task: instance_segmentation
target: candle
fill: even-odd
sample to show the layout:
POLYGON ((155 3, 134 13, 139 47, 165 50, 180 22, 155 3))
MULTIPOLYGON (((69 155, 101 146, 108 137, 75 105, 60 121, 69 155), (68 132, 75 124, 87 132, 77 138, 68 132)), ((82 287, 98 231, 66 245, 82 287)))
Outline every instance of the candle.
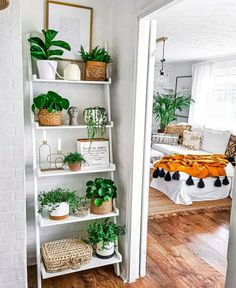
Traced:
POLYGON ((59 137, 58 140, 58 146, 57 150, 60 151, 61 151, 61 137, 59 137))
POLYGON ((43 142, 47 142, 47 139, 46 132, 47 131, 43 130, 43 142))

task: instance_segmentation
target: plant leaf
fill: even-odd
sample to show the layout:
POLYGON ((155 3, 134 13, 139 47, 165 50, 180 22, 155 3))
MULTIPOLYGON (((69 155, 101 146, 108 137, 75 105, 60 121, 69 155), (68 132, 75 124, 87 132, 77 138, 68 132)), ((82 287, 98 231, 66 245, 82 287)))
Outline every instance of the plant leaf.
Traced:
POLYGON ((47 54, 49 56, 47 57, 55 56, 53 55, 59 56, 63 55, 64 52, 62 50, 56 49, 58 50, 48 50, 47 54))
POLYGON ((61 40, 56 40, 58 41, 53 41, 51 42, 51 46, 55 46, 63 48, 66 50, 71 51, 71 49, 70 45, 66 42, 61 40))
POLYGON ((103 202, 102 199, 98 198, 95 198, 94 201, 94 205, 97 207, 101 206, 103 202))
POLYGON ((107 194, 103 199, 105 199, 103 200, 107 202, 110 201, 111 197, 110 198, 107 194))

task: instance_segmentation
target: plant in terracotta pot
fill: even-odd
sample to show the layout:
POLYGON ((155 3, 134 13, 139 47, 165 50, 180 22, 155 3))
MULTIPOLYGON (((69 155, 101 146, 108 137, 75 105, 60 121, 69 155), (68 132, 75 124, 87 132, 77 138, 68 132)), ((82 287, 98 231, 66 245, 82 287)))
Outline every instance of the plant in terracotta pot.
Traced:
POLYGON ((89 199, 85 196, 81 196, 77 198, 79 199, 78 200, 77 207, 76 207, 74 212, 76 216, 81 217, 83 217, 89 215, 90 211, 90 207, 89 209, 90 203, 90 199, 89 199))
POLYGON ((70 51, 71 49, 70 45, 66 42, 61 40, 55 40, 56 35, 57 37, 58 32, 54 30, 48 29, 47 31, 43 30, 42 31, 44 37, 44 41, 38 37, 32 37, 28 40, 31 44, 30 53, 31 51, 31 56, 37 59, 37 65, 39 73, 39 77, 42 79, 47 79, 54 80, 55 78, 57 67, 57 60, 62 59, 58 56, 62 56, 64 52, 62 49, 64 49, 70 51), (58 48, 63 48, 59 50, 58 48))
POLYGON ((171 122, 177 119, 176 117, 176 113, 177 111, 181 111, 185 108, 189 108, 190 104, 194 102, 191 98, 191 96, 189 95, 182 94, 181 92, 176 94, 171 89, 171 91, 165 94, 156 93, 154 96, 153 109, 153 114, 155 118, 156 121, 159 121, 160 129, 158 132, 162 133, 164 132, 167 125, 171 122))
POLYGON ((88 137, 90 140, 91 141, 94 139, 95 135, 103 136, 104 135, 106 131, 106 127, 108 119, 107 113, 105 108, 100 107, 96 106, 97 107, 90 107, 85 109, 83 113, 84 117, 84 120, 87 126, 87 129, 88 137))
POLYGON ((75 153, 70 153, 66 156, 65 157, 63 162, 68 165, 71 171, 77 171, 81 169, 81 164, 85 163, 86 162, 83 156, 81 156, 83 155, 77 152, 73 152, 75 153))
POLYGON ((116 224, 113 222, 108 218, 101 222, 97 221, 89 225, 87 229, 88 235, 88 241, 92 244, 94 245, 96 254, 98 258, 106 259, 110 258, 114 255, 115 251, 115 242, 119 236, 120 236, 124 235, 126 231, 125 226, 121 226, 116 224))
POLYGON ((103 215, 111 212, 112 210, 112 199, 117 197, 117 187, 115 186, 113 181, 109 179, 99 178, 97 178, 93 181, 91 180, 86 183, 86 197, 91 200, 91 209, 92 213, 100 215, 103 215))
POLYGON ((45 94, 41 94, 34 98, 33 101, 32 110, 36 116, 36 109, 40 110, 39 111, 37 115, 38 116, 39 124, 43 126, 60 126, 62 122, 62 110, 64 109, 68 109, 68 108, 70 104, 68 99, 64 98, 63 98, 55 92, 53 91, 49 91, 45 94))
POLYGON ((75 191, 72 191, 68 189, 63 189, 59 187, 59 188, 54 189, 47 192, 41 192, 38 197, 39 207, 39 212, 42 213, 46 210, 48 214, 50 219, 55 220, 61 220, 66 219, 69 215, 69 208, 71 208, 74 212, 74 210, 77 206, 78 200, 78 198, 75 191))
POLYGON ((112 59, 108 51, 107 51, 103 48, 101 48, 97 46, 89 52, 86 52, 83 47, 82 45, 81 48, 79 52, 81 56, 82 60, 85 63, 84 68, 85 66, 83 78, 84 80, 93 81, 105 81, 107 78, 106 74, 107 64, 112 62, 112 59))

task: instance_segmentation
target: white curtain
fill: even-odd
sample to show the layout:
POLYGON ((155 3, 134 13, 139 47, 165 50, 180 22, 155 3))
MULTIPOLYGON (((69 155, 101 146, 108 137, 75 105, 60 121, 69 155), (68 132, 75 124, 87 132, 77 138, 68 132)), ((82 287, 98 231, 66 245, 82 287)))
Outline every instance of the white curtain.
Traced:
POLYGON ((190 109, 189 122, 194 125, 199 125, 212 128, 235 131, 236 129, 236 60, 232 59, 230 60, 197 64, 193 65, 193 74, 192 97, 195 102, 191 105, 190 109))

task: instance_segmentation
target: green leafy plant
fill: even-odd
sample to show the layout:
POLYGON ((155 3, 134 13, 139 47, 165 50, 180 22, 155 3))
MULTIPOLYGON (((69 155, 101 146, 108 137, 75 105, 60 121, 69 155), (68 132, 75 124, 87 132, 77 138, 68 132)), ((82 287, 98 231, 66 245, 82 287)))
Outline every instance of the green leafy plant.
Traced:
POLYGON ((174 91, 166 94, 162 94, 156 93, 154 97, 153 108, 153 115, 154 113, 155 120, 160 122, 160 129, 164 131, 167 125, 171 122, 175 120, 176 120, 176 111, 181 111, 185 108, 188 108, 193 101, 190 96, 182 95, 180 92, 175 95, 174 91))
POLYGON ((60 203, 65 202, 69 204, 73 211, 77 206, 78 204, 78 198, 75 191, 72 191, 68 189, 64 189, 59 187, 58 188, 51 190, 47 192, 41 192, 38 197, 39 207, 40 205, 39 212, 42 212, 43 208, 47 208, 49 212, 54 210, 58 207, 60 203))
POLYGON ((116 198, 117 196, 117 189, 113 181, 109 179, 97 178, 93 181, 91 180, 86 183, 86 197, 89 199, 93 198, 93 204, 97 207, 101 206, 103 202, 110 201, 110 199, 116 198))
POLYGON ((73 152, 75 153, 70 153, 66 156, 65 157, 63 162, 65 163, 63 164, 68 164, 68 165, 72 164, 79 163, 81 164, 86 162, 86 161, 83 156, 79 153, 77 152, 73 152))
POLYGON ((103 247, 104 249, 106 245, 111 242, 115 242, 118 236, 122 236, 126 233, 126 229, 125 226, 121 226, 116 224, 109 219, 111 218, 107 218, 101 222, 97 221, 89 225, 87 229, 88 235, 88 241, 92 244, 94 245, 102 241, 103 243, 103 247))
POLYGON ((41 94, 34 98, 32 107, 31 107, 33 112, 36 113, 35 109, 47 109, 49 113, 55 112, 59 112, 63 110, 64 109, 68 109, 68 108, 70 104, 68 100, 69 99, 63 98, 55 92, 53 91, 49 91, 45 94, 41 94))
POLYGON ((108 51, 107 51, 103 48, 99 48, 99 46, 96 46, 93 50, 92 48, 91 52, 86 52, 81 44, 81 48, 79 52, 81 56, 83 62, 92 61, 96 61, 100 62, 111 63, 112 61, 112 59, 108 51))
POLYGON ((77 209, 80 209, 89 208, 90 199, 88 199, 88 198, 84 196, 79 196, 81 197, 78 197, 77 209))
POLYGON ((94 139, 95 135, 103 136, 106 132, 107 118, 107 114, 105 108, 100 107, 96 106, 97 107, 91 107, 87 108, 84 110, 84 114, 85 120, 87 127, 88 138, 91 140, 94 139))
POLYGON ((60 60, 61 58, 57 56, 62 56, 64 52, 63 50, 59 49, 53 49, 53 47, 58 47, 70 51, 71 49, 70 45, 66 42, 61 40, 54 40, 58 32, 54 30, 49 29, 48 31, 42 30, 42 31, 44 38, 44 42, 41 38, 37 37, 32 37, 28 40, 31 44, 30 53, 31 51, 31 56, 37 59, 42 60, 60 60))

